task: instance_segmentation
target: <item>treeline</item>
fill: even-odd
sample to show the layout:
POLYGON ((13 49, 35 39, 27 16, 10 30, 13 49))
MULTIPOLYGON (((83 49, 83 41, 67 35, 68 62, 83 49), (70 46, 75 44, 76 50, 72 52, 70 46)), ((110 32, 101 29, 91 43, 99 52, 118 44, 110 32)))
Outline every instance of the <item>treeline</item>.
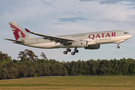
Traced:
POLYGON ((42 53, 41 56, 43 56, 44 59, 40 59, 36 58, 39 57, 33 53, 35 52, 25 49, 27 50, 21 51, 19 52, 18 57, 21 60, 12 60, 10 56, 7 55, 9 54, 5 54, 1 52, 0 53, 0 79, 6 79, 17 78, 28 77, 45 76, 57 76, 74 75, 112 75, 135 75, 135 60, 130 58, 128 59, 122 58, 124 59, 116 60, 117 59, 109 60, 93 60, 93 59, 85 61, 81 60, 68 62, 61 62, 54 60, 49 60, 45 59, 47 58, 45 54, 42 53))

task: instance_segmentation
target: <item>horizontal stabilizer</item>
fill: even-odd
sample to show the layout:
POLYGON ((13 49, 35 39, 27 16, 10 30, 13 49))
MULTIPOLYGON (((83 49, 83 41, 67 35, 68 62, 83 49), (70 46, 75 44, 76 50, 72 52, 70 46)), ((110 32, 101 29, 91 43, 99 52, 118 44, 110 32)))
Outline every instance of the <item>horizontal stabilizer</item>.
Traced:
POLYGON ((21 44, 25 43, 23 41, 19 41, 11 39, 9 39, 3 38, 6 40, 12 41, 12 42, 21 44))

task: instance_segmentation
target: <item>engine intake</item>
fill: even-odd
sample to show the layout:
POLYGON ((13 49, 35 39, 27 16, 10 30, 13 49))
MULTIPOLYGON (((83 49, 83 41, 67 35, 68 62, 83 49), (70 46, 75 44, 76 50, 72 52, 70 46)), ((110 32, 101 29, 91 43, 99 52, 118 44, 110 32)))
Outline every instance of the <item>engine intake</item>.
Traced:
POLYGON ((87 45, 89 46, 84 48, 86 49, 99 49, 100 48, 100 44, 95 44, 97 45, 87 45))

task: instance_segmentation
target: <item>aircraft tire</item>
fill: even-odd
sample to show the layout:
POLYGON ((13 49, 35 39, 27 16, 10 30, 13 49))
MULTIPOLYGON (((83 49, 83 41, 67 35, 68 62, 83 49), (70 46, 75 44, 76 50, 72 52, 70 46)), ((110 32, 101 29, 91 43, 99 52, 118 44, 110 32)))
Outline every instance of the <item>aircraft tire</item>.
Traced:
POLYGON ((78 53, 79 51, 80 50, 75 50, 75 53, 78 53))
POLYGON ((117 46, 118 50, 120 47, 121 46, 117 46))
POLYGON ((75 55, 75 52, 72 52, 71 55, 75 55))
POLYGON ((69 52, 71 52, 71 49, 66 50, 69 52))
POLYGON ((62 53, 66 54, 69 52, 65 51, 62 53))

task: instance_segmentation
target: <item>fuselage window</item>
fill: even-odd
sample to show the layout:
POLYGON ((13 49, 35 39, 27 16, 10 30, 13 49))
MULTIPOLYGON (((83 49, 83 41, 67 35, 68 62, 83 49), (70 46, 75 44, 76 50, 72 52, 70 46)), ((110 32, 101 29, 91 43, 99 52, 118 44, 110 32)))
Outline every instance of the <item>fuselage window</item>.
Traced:
POLYGON ((124 32, 124 34, 130 34, 128 32, 124 32))

